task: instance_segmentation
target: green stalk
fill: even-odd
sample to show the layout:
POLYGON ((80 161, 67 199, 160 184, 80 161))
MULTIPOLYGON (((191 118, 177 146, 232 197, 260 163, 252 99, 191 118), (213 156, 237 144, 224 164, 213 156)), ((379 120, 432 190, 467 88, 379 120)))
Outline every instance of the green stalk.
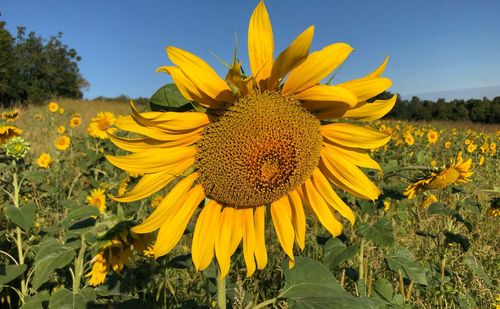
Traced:
POLYGON ((217 279, 217 308, 220 309, 226 309, 226 280, 224 276, 224 278, 220 278, 220 273, 217 279))
POLYGON ((86 242, 83 234, 81 240, 81 245, 78 256, 75 260, 75 277, 73 281, 73 294, 77 294, 79 291, 81 280, 83 273, 83 269, 84 257, 86 249, 86 242))
MULTIPOLYGON (((22 233, 21 228, 17 226, 16 229, 17 238, 16 239, 16 243, 18 254, 19 265, 23 265, 25 258, 23 250, 22 233)), ((13 201, 15 207, 18 208, 20 207, 19 202, 19 195, 20 189, 17 176, 17 170, 16 163, 17 162, 13 161, 15 168, 13 175, 14 196, 13 201)), ((27 294, 27 286, 26 281, 24 275, 23 275, 21 283, 21 292, 23 296, 21 299, 21 303, 24 304, 24 298, 27 294)))

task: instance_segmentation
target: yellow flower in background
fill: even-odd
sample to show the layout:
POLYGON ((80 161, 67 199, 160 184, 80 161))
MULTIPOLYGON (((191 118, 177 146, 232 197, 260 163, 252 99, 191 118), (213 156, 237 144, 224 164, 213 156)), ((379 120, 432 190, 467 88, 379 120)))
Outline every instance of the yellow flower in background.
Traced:
POLYGON ((407 145, 412 146, 414 144, 414 140, 413 136, 409 133, 404 135, 404 140, 407 145))
POLYGON ((96 116, 92 118, 87 128, 87 131, 90 136, 101 139, 108 139, 107 132, 113 133, 117 130, 111 127, 115 124, 116 118, 112 112, 99 112, 96 116))
POLYGON ((471 144, 471 140, 469 139, 465 139, 464 142, 465 145, 467 146, 471 144))
POLYGON ((472 143, 470 143, 467 147, 467 151, 470 153, 474 152, 477 149, 477 145, 476 145, 472 143))
POLYGON ((66 150, 70 147, 71 143, 71 138, 65 135, 63 135, 58 137, 57 137, 54 144, 55 144, 56 149, 62 151, 66 150))
POLYGON ((390 201, 386 200, 383 201, 384 211, 388 211, 389 210, 391 205, 390 201))
POLYGON ((128 177, 126 178, 124 178, 120 183, 118 189, 118 195, 124 195, 128 188, 128 185, 130 181, 130 178, 128 177))
POLYGON ((48 104, 48 108, 50 112, 54 113, 58 111, 59 107, 59 105, 55 102, 51 102, 48 104))
POLYGON ((65 132, 65 127, 63 126, 59 126, 57 129, 57 133, 62 134, 65 132))
POLYGON ((20 111, 17 107, 16 109, 10 111, 6 111, 2 113, 0 119, 2 119, 8 122, 13 122, 19 119, 20 115, 20 111))
POLYGON ((153 208, 157 208, 160 204, 162 201, 164 197, 160 195, 159 195, 155 197, 154 197, 152 201, 151 200, 151 205, 153 208))
POLYGON ((87 197, 87 202, 91 205, 97 208, 100 212, 100 213, 104 213, 106 209, 106 198, 104 189, 93 189, 87 197))
POLYGON ((487 143, 483 143, 481 147, 480 148, 482 153, 485 154, 483 153, 488 153, 489 151, 489 144, 487 143))
POLYGON ((81 123, 81 117, 78 115, 74 115, 70 120, 70 127, 73 128, 74 128, 80 125, 81 123))
POLYGON ((418 192, 422 191, 438 189, 442 189, 453 184, 459 184, 468 182, 469 178, 473 173, 470 169, 472 162, 472 160, 463 161, 461 157, 457 156, 457 159, 452 161, 448 166, 441 168, 439 172, 433 172, 429 175, 408 186, 403 194, 409 198, 407 199, 412 199, 418 192))
POLYGON ((4 144, 6 141, 12 138, 17 137, 21 135, 23 131, 15 126, 11 125, 4 125, 0 124, 0 145, 4 144))
POLYGON ((437 166, 437 162, 435 160, 431 160, 430 164, 432 167, 436 167, 437 166))
POLYGON ((445 146, 446 149, 449 149, 451 146, 451 142, 450 141, 446 141, 444 146, 445 146))
POLYGON ((53 162, 52 158, 49 153, 43 153, 38 157, 37 162, 38 166, 45 169, 49 169, 48 168, 52 163, 53 162))
POLYGON ((497 146, 495 142, 491 142, 493 143, 490 143, 489 148, 490 146, 490 151, 494 152, 495 151, 496 151, 497 146))
POLYGON ((60 107, 59 109, 59 113, 62 114, 64 114, 64 108, 60 107))
POLYGON ((432 129, 428 132, 427 136, 429 144, 436 144, 439 136, 438 132, 432 129))
POLYGON ((481 155, 479 158, 479 160, 478 165, 481 166, 484 164, 485 159, 484 155, 481 155))
POLYGON ((428 194, 430 195, 423 201, 422 206, 422 207, 426 209, 432 204, 438 201, 439 200, 438 197, 432 194, 428 194))
POLYGON ((174 64, 157 69, 169 74, 184 98, 211 111, 210 115, 200 112, 138 112, 132 104, 132 115, 117 119, 115 125, 120 129, 145 135, 132 139, 110 135, 111 141, 120 148, 133 153, 126 156, 106 156, 112 164, 129 172, 137 172, 145 174, 133 189, 115 199, 121 202, 132 202, 152 195, 183 174, 181 179, 146 220, 131 230, 137 233, 149 233, 160 229, 154 248, 155 258, 167 254, 178 242, 201 202, 207 200, 198 216, 192 240, 192 259, 197 270, 206 269, 215 255, 220 267, 220 278, 225 277, 229 270, 231 257, 241 241, 248 275, 267 265, 267 251, 265 243, 265 214, 270 214, 279 242, 294 265, 293 247, 295 242, 301 251, 305 244, 306 221, 304 203, 332 235, 338 236, 343 228, 341 216, 353 224, 356 216, 332 188, 331 184, 360 198, 375 200, 381 192, 358 167, 380 169, 380 165, 369 157, 370 150, 385 145, 392 136, 369 127, 342 122, 323 124, 319 120, 333 120, 341 118, 369 121, 379 119, 390 111, 396 102, 396 95, 387 100, 366 101, 392 86, 391 80, 380 76, 385 69, 387 58, 376 70, 361 78, 335 85, 319 84, 344 62, 353 49, 345 43, 332 44, 318 51, 309 53, 315 27, 310 27, 301 34, 275 59, 271 24, 265 5, 260 1, 250 19, 248 42, 251 76, 242 76, 240 63, 233 63, 225 79, 220 78, 208 64, 193 54, 175 47, 167 47, 167 55, 174 64))
POLYGON ((90 272, 85 275, 85 277, 90 277, 88 283, 92 286, 96 286, 102 284, 105 280, 106 277, 111 270, 118 273, 130 262, 132 255, 132 251, 135 250, 142 253, 148 246, 150 239, 150 235, 137 235, 128 231, 116 236, 112 239, 105 242, 92 260, 92 268, 90 272))

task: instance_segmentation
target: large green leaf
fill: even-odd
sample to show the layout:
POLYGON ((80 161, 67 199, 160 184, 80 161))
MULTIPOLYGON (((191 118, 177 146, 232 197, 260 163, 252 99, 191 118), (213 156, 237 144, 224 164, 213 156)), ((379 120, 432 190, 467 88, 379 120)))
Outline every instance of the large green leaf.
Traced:
POLYGON ((24 230, 27 231, 33 227, 34 223, 35 214, 36 208, 35 204, 32 202, 30 202, 25 205, 18 208, 12 205, 8 204, 5 210, 6 217, 15 224, 20 227, 24 230))
POLYGON ((385 255, 385 259, 390 269, 396 272, 401 271, 404 277, 415 282, 415 283, 423 285, 428 285, 426 275, 427 270, 415 262, 413 257, 409 250, 405 248, 398 248, 391 254, 385 255))
POLYGON ((278 298, 286 298, 290 308, 335 308, 339 309, 348 308, 354 308, 352 304, 356 304, 355 308, 377 308, 369 299, 365 298, 354 297, 343 289, 328 268, 322 264, 312 259, 304 257, 295 257, 296 264, 293 268, 289 269, 286 261, 283 265, 283 270, 285 278, 285 285, 278 298))
POLYGON ((80 293, 73 293, 69 290, 64 288, 57 291, 52 294, 50 298, 49 305, 49 309, 80 309, 86 309, 88 300, 80 293))
POLYGON ((100 215, 100 214, 99 210, 95 207, 87 205, 83 206, 81 206, 72 210, 63 221, 63 225, 67 226, 68 225, 73 222, 89 218, 89 217, 96 216, 100 215))
POLYGON ((475 257, 471 255, 465 258, 465 262, 468 267, 471 271, 482 279, 490 288, 493 287, 491 280, 487 273, 485 272, 481 262, 475 257))
POLYGON ((46 304, 48 301, 50 297, 49 291, 45 290, 39 292, 32 296, 25 296, 24 300, 25 302, 20 309, 42 309, 47 307, 46 304))
POLYGON ((2 264, 4 265, 0 265, 0 285, 3 285, 8 283, 20 276, 25 272, 27 268, 26 264, 19 265, 11 264, 13 265, 8 265, 2 264))
POLYGON ((70 247, 64 245, 54 239, 48 239, 41 243, 41 247, 35 257, 35 271, 33 283, 34 289, 38 289, 41 285, 49 280, 51 275, 57 269, 63 268, 71 262, 76 254, 76 252, 70 247))
POLYGON ((185 99, 179 91, 175 84, 166 84, 156 91, 151 98, 150 101, 151 110, 156 111, 176 111, 190 109, 191 105, 189 101, 185 99))
POLYGON ((376 280, 373 285, 373 289, 376 295, 380 297, 386 301, 390 302, 393 298, 394 289, 391 283, 387 279, 381 278, 376 280))
POLYGON ((379 245, 384 246, 394 246, 394 240, 393 233, 392 224, 389 220, 385 219, 379 219, 375 224, 371 225, 367 223, 363 223, 358 226, 359 233, 367 239, 379 245))

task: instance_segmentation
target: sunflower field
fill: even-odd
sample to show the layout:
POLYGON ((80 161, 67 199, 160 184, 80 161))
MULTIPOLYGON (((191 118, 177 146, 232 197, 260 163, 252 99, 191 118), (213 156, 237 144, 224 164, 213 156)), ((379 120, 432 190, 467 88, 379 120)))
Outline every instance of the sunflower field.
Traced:
POLYGON ((270 18, 262 0, 251 15, 248 34, 250 75, 245 74, 236 58, 228 65, 227 77, 221 78, 204 60, 185 50, 169 46, 166 53, 173 65, 158 67, 158 72, 169 74, 173 82, 156 91, 148 105, 113 101, 57 100, 44 105, 1 110, 0 129, 0 307, 15 308, 199 308, 500 308, 500 241, 498 235, 500 209, 497 144, 500 137, 500 126, 450 122, 415 123, 382 119, 396 105, 396 96, 383 100, 373 99, 391 87, 392 81, 383 75, 389 57, 365 76, 339 84, 323 83, 354 50, 346 43, 334 43, 314 52, 309 51, 315 27, 306 28, 276 59, 270 18))

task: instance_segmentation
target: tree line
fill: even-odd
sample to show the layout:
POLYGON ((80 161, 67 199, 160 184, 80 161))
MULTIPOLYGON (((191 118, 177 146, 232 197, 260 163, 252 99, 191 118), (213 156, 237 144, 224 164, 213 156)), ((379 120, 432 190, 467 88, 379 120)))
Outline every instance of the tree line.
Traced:
MULTIPOLYGON (((439 120, 462 121, 468 121, 486 123, 500 123, 500 95, 492 99, 485 97, 481 99, 456 99, 448 101, 440 97, 437 101, 427 100, 423 100, 416 96, 414 96, 409 100, 406 99, 402 100, 399 94, 396 105, 386 117, 395 119, 421 121, 439 120)), ((389 92, 384 92, 374 99, 386 99, 390 98, 394 95, 389 92)))
POLYGON ((87 82, 79 71, 78 64, 81 58, 74 49, 62 43, 62 32, 45 40, 33 32, 26 32, 25 27, 17 27, 17 33, 14 37, 7 29, 5 21, 0 21, 0 106, 10 106, 16 103, 27 103, 40 104, 56 97, 83 98, 82 90, 88 86, 87 82))

